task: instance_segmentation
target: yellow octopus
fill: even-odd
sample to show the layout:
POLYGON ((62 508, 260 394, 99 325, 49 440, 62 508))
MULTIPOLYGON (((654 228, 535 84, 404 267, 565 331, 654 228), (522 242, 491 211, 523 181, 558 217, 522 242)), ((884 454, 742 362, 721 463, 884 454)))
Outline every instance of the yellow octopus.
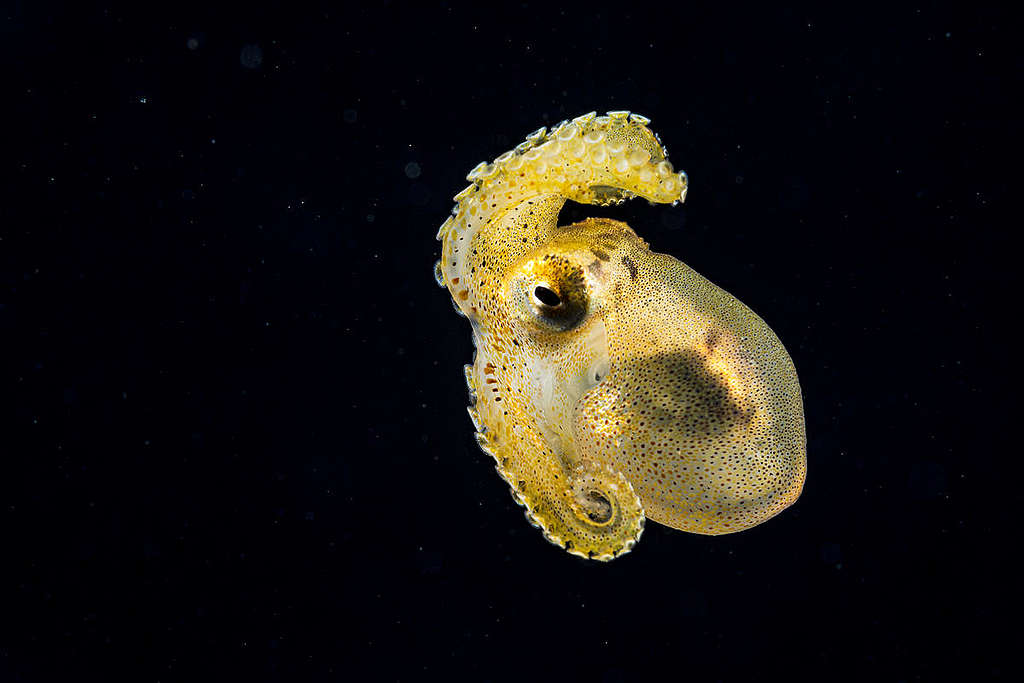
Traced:
POLYGON ((598 217, 560 228, 556 220, 566 200, 606 206, 636 196, 661 204, 685 200, 688 176, 675 172, 647 117, 613 110, 603 117, 590 113, 532 133, 514 149, 474 168, 466 178, 472 183, 453 198, 458 203, 437 234, 443 251, 434 273, 471 324, 476 351, 474 363, 465 367, 476 437, 534 526, 551 542, 584 559, 610 560, 631 550, 641 536, 646 518, 677 529, 711 536, 740 531, 766 521, 796 501, 806 473, 806 436, 799 381, 789 354, 766 323, 742 303, 670 255, 655 253, 626 223, 598 217))

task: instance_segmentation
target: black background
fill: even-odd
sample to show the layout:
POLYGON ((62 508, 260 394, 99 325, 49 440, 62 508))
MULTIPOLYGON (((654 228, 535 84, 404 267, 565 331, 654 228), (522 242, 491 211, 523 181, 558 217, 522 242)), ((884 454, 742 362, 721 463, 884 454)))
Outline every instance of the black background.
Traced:
POLYGON ((0 19, 6 115, 0 236, 3 475, 0 676, 3 680, 394 680, 685 679, 937 680, 967 674, 973 680, 1009 676, 1002 637, 1020 629, 1001 622, 1012 598, 1003 574, 1013 537, 1002 531, 1021 495, 996 486, 1020 451, 999 446, 1016 404, 1008 396, 1013 315, 1000 298, 1017 278, 1001 235, 1011 221, 1009 151, 1020 139, 1009 109, 1012 76, 1022 65, 1001 12, 939 4, 710 6, 400 3, 259 6, 60 6, 8 2, 0 19), (461 367, 471 360, 470 330, 432 280, 436 231, 470 167, 513 146, 531 129, 592 110, 629 109, 647 115, 692 183, 685 207, 566 207, 563 223, 598 214, 625 219, 658 251, 672 253, 755 309, 785 342, 801 375, 807 419, 810 473, 800 502, 771 522, 737 535, 709 539, 650 524, 635 552, 608 565, 580 561, 549 545, 530 527, 472 438, 461 367))

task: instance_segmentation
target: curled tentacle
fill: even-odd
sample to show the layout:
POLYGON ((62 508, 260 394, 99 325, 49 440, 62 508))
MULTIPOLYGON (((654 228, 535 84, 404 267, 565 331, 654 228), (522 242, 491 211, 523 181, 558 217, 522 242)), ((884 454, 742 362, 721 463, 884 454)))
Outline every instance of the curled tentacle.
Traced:
POLYGON ((642 504, 630 483, 623 474, 609 466, 587 460, 572 472, 568 491, 570 504, 575 520, 568 531, 574 538, 564 540, 567 550, 584 557, 601 560, 609 560, 631 550, 642 534, 645 519, 642 504))
MULTIPOLYGON (((645 519, 642 502, 625 476, 607 464, 586 460, 570 470, 543 444, 530 439, 506 441, 500 433, 487 430, 476 435, 480 448, 495 460, 497 473, 510 485, 513 498, 517 503, 526 507, 526 517, 532 525, 542 530, 545 539, 575 555, 585 558, 607 561, 629 552, 639 540, 644 528, 645 519), (538 456, 533 462, 522 462, 522 455, 538 456)), ((479 417, 470 409, 475 422, 479 417)))
POLYGON ((540 128, 514 149, 499 155, 493 162, 480 162, 466 177, 472 183, 454 197, 456 204, 451 215, 441 226, 436 237, 442 241, 442 257, 436 268, 435 277, 450 288, 459 306, 468 314, 474 314, 479 294, 475 287, 470 256, 482 240, 491 248, 499 244, 510 259, 523 246, 541 243, 556 226, 558 213, 567 198, 582 203, 605 205, 638 196, 657 203, 671 203, 686 199, 687 174, 674 170, 661 143, 647 127, 648 118, 620 111, 599 117, 592 113, 561 123, 553 129, 540 128))

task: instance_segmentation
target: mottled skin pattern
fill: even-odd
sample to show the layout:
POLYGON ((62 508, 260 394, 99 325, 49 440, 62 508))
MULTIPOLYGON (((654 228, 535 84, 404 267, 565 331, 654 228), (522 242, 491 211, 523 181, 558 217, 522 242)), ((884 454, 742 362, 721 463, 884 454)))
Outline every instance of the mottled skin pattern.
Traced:
POLYGON ((565 200, 607 205, 636 195, 661 204, 685 199, 687 175, 674 172, 658 139, 647 128, 648 119, 628 112, 609 112, 607 116, 587 115, 531 134, 523 144, 470 172, 471 185, 456 196, 457 205, 437 235, 444 242, 435 275, 471 323, 476 347, 475 364, 465 367, 478 443, 490 455, 529 519, 553 543, 581 557, 609 560, 629 551, 640 538, 646 517, 679 530, 715 535, 744 530, 776 515, 799 497, 806 471, 804 418, 797 374, 785 349, 768 326, 746 306, 671 256, 655 253, 624 222, 593 218, 563 228, 556 221, 565 200))

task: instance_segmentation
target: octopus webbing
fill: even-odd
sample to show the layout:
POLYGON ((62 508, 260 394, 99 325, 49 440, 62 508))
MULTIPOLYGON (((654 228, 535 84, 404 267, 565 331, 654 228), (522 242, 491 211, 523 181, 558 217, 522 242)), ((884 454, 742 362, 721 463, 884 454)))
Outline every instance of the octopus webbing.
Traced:
POLYGON ((477 444, 490 456, 531 523, 551 542, 584 559, 610 560, 631 550, 643 533, 645 517, 679 530, 712 536, 745 530, 774 516, 799 498, 806 472, 806 437, 799 380, 789 354, 767 324, 746 306, 672 256, 656 253, 625 222, 593 217, 565 227, 556 222, 566 200, 603 206, 637 196, 654 203, 678 203, 686 198, 688 176, 674 170, 647 118, 621 110, 600 116, 591 113, 529 134, 523 143, 469 172, 470 185, 455 196, 456 206, 438 232, 443 255, 435 267, 436 281, 450 291, 458 311, 470 320, 476 350, 474 363, 465 367, 477 444))

